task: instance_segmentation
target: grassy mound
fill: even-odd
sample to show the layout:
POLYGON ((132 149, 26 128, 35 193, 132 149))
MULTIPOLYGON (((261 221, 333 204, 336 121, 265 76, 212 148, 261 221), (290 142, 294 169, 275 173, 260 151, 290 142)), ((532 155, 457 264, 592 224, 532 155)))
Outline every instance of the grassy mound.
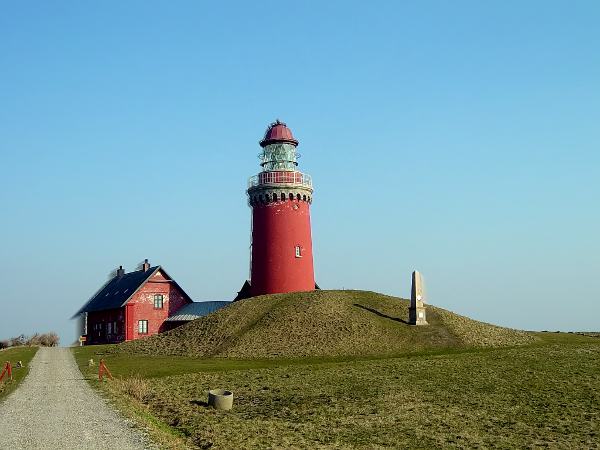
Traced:
POLYGON ((164 334, 119 345, 119 351, 157 355, 250 358, 387 355, 438 348, 482 346, 509 346, 527 344, 537 339, 533 334, 495 326, 472 320, 432 306, 428 307, 427 318, 429 326, 418 327, 407 325, 409 301, 372 292, 356 291, 316 291, 309 292, 261 296, 234 303, 214 313, 164 334))

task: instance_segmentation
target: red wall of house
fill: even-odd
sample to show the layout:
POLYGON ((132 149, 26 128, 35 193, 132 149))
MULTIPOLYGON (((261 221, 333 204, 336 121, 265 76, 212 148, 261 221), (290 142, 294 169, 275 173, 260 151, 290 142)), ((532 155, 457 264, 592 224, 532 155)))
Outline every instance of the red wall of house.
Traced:
POLYGON ((173 282, 168 280, 160 270, 150 279, 141 288, 129 301, 124 307, 115 309, 88 313, 87 324, 87 344, 95 344, 116 343, 148 336, 170 329, 163 321, 176 312, 183 306, 188 303, 187 297, 173 282), (148 334, 142 334, 138 332, 138 320, 148 320, 148 334), (154 309, 154 294, 163 294, 163 309, 154 309), (111 323, 112 334, 108 334, 109 328, 107 323, 111 323))
POLYGON ((129 326, 132 326, 130 339, 136 339, 156 334, 165 330, 164 321, 188 302, 186 298, 179 288, 171 281, 165 278, 160 270, 150 279, 141 288, 128 303, 132 310, 129 319, 129 326), (138 331, 138 320, 148 320, 148 334, 141 334, 138 331), (163 294, 163 309, 154 309, 154 294, 163 294))

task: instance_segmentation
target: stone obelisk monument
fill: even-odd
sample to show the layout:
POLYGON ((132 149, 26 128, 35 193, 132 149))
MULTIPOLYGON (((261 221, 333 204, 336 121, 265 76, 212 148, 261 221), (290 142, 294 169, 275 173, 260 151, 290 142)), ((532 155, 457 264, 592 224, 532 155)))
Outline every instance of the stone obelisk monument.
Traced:
POLYGON ((424 294, 424 287, 421 275, 418 271, 414 271, 412 274, 411 300, 409 310, 409 323, 412 325, 428 325, 426 318, 426 312, 424 294))

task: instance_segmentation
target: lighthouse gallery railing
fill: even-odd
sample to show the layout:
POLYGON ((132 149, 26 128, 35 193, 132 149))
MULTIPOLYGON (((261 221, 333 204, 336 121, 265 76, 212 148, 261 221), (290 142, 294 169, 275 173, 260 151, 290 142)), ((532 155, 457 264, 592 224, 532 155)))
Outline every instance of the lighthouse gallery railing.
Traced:
POLYGON ((310 188, 312 188, 312 180, 311 176, 300 172, 292 171, 271 171, 269 172, 262 172, 257 175, 250 177, 248 183, 248 187, 250 188, 261 185, 298 185, 310 188))

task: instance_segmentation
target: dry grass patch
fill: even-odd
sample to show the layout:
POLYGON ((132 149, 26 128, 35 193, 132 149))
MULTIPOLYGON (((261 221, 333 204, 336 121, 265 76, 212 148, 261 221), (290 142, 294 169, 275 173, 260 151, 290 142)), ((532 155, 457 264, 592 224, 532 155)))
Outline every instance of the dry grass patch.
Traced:
POLYGON ((147 381, 137 374, 136 376, 124 378, 116 378, 109 384, 110 388, 132 398, 141 403, 146 403, 151 398, 152 392, 147 381))

